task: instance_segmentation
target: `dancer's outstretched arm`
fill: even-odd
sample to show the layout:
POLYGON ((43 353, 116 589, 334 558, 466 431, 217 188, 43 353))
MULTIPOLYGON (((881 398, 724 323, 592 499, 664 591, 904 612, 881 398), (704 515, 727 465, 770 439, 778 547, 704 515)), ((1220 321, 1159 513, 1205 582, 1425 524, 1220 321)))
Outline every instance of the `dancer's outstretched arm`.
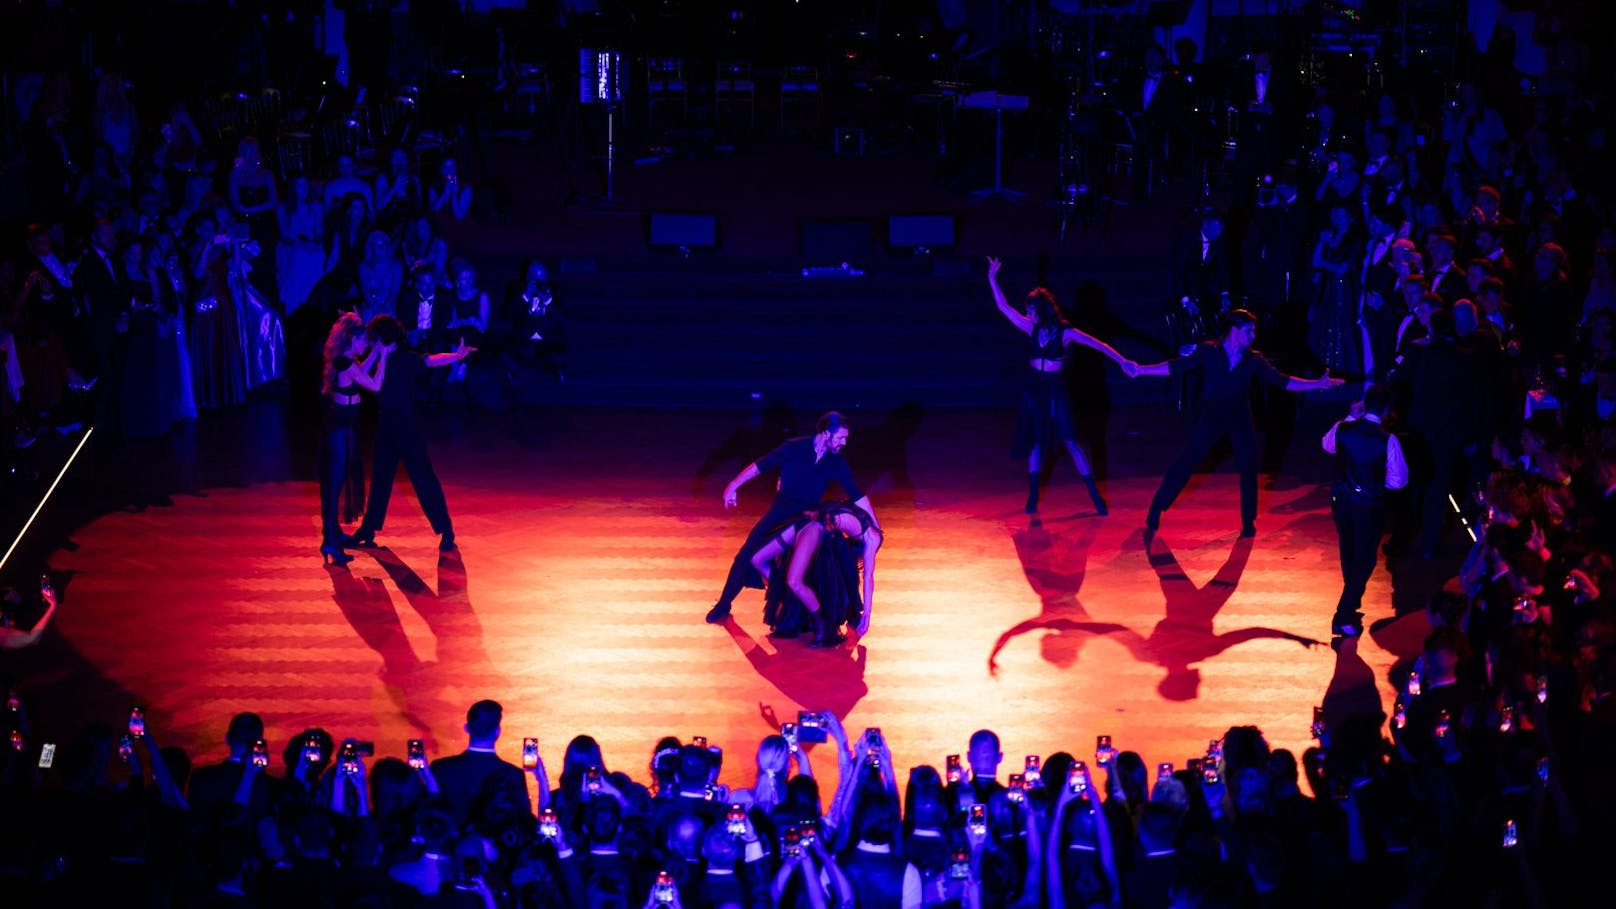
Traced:
POLYGON ((462 341, 455 351, 427 355, 423 360, 425 367, 436 368, 452 365, 465 359, 477 351, 477 348, 468 346, 462 341))
POLYGON ((1100 352, 1115 363, 1126 372, 1131 361, 1124 357, 1109 344, 1079 329, 1067 327, 1063 334, 1063 344, 1068 345, 1077 344, 1100 352))
POLYGON ((1008 303, 997 281, 997 275, 1002 266, 1001 260, 989 255, 987 259, 988 267, 988 282, 996 305, 1001 313, 1020 331, 1026 334, 1031 334, 1033 327, 1033 322, 1023 313, 1018 311, 1008 303))

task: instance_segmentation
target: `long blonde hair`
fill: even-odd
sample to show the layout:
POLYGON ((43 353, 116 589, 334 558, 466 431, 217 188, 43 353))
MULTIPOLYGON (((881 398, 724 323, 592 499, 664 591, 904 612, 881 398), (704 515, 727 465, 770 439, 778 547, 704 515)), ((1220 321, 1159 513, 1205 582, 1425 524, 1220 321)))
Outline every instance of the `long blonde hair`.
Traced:
POLYGON ((334 362, 339 358, 345 356, 354 339, 365 332, 365 323, 357 313, 345 312, 340 315, 330 331, 324 345, 323 353, 324 359, 323 368, 322 393, 329 395, 334 391, 337 373, 334 362))
POLYGON ((753 792, 754 804, 765 812, 771 812, 782 802, 790 764, 790 753, 785 739, 779 735, 771 735, 760 741, 756 754, 757 774, 753 792))

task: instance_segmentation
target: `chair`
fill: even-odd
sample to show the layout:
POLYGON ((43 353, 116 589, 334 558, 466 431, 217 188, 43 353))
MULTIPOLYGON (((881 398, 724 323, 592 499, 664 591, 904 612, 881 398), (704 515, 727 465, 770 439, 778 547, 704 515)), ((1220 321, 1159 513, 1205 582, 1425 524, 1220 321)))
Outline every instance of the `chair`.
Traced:
POLYGON ((749 129, 755 125, 755 83, 752 73, 752 63, 745 61, 720 61, 717 65, 717 71, 714 89, 714 120, 722 119, 725 108, 745 110, 749 129))
POLYGON ((375 106, 375 119, 379 125, 381 143, 389 145, 404 145, 415 122, 417 107, 417 97, 411 92, 402 92, 378 101, 375 106))
POLYGON ((275 148, 276 161, 280 178, 283 183, 293 177, 309 175, 315 170, 315 143, 313 134, 299 129, 286 129, 277 134, 275 148))
POLYGON ((681 121, 688 115, 688 85, 682 73, 682 61, 677 58, 655 57, 647 59, 647 98, 649 119, 655 122, 658 106, 676 106, 678 111, 678 116, 681 121))
POLYGON ((811 106, 814 113, 814 125, 818 126, 821 89, 818 67, 814 65, 802 64, 787 65, 782 75, 779 110, 781 128, 785 127, 789 108, 811 106))

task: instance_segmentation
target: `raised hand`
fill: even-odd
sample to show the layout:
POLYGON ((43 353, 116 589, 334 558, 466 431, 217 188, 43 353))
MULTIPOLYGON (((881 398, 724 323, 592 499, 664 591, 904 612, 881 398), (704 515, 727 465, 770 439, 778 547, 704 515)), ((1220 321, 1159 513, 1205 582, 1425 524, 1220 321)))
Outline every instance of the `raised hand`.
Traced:
POLYGON ((996 257, 988 256, 986 258, 988 265, 988 278, 994 281, 1002 266, 1001 260, 996 257))

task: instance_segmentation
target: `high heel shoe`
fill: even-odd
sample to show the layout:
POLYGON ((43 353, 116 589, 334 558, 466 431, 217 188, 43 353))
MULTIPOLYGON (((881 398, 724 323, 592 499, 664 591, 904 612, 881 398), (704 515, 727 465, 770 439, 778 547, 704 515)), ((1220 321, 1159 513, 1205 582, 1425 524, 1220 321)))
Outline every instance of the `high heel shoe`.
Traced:
POLYGON ((361 529, 351 534, 342 535, 340 546, 345 547, 353 547, 366 548, 375 547, 375 530, 361 529))
POLYGON ((352 561, 355 557, 345 552, 340 545, 332 543, 323 543, 320 548, 323 564, 330 565, 343 565, 352 561))
POLYGON ((1086 486, 1097 513, 1101 516, 1108 515, 1109 511, 1107 503, 1103 496, 1100 492, 1092 475, 1083 475, 1082 479, 1086 486))
POLYGON ((819 612, 810 612, 809 616, 815 632, 814 639, 806 645, 812 649, 822 649, 834 647, 846 640, 837 630, 832 628, 819 612))

